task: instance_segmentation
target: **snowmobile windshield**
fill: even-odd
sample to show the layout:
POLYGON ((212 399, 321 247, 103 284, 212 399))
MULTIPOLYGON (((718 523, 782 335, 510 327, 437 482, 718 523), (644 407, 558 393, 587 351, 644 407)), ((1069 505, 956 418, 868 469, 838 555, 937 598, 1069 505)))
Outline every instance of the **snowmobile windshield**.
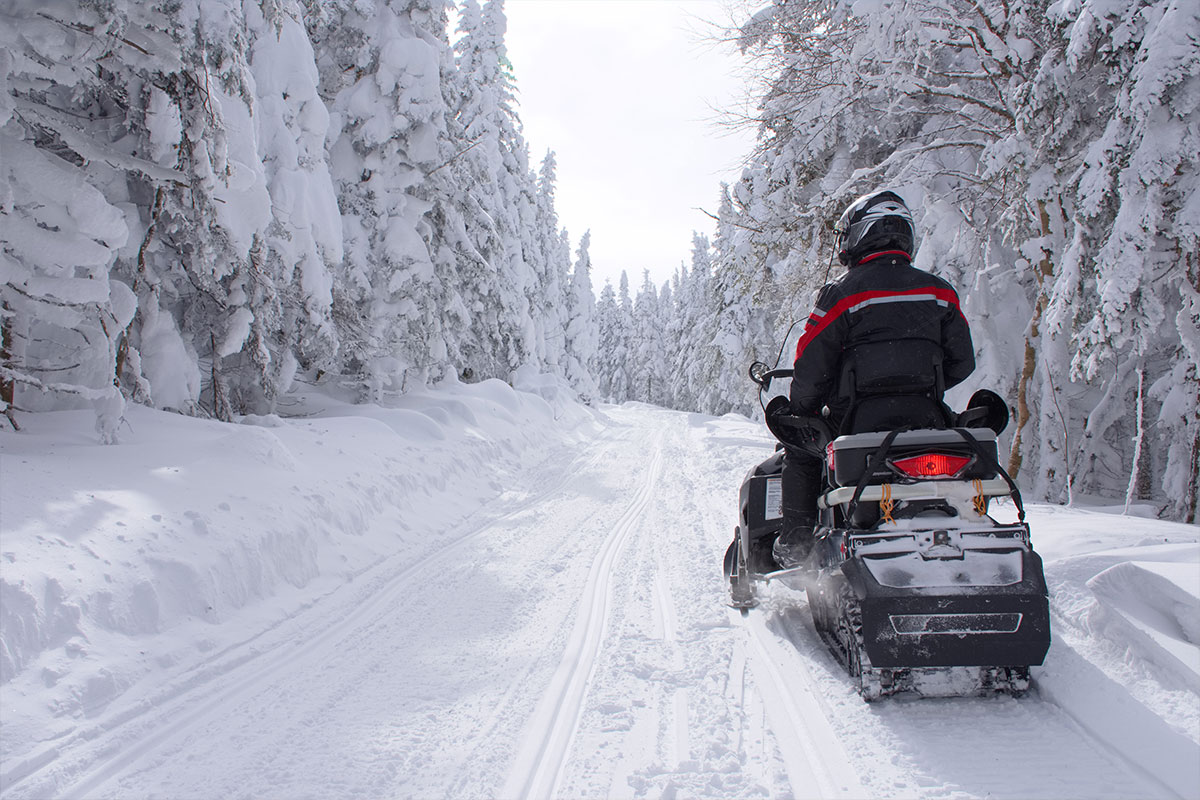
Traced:
POLYGON ((776 366, 777 369, 788 368, 792 366, 798 346, 799 341, 805 331, 805 326, 794 322, 790 326, 787 334, 781 348, 776 366))
MULTIPOLYGON (((804 332, 804 326, 792 323, 780 348, 775 355, 773 370, 791 369, 799 340, 804 332)), ((763 409, 769 403, 771 399, 778 396, 787 397, 790 389, 791 377, 773 378, 768 389, 759 394, 763 409)))

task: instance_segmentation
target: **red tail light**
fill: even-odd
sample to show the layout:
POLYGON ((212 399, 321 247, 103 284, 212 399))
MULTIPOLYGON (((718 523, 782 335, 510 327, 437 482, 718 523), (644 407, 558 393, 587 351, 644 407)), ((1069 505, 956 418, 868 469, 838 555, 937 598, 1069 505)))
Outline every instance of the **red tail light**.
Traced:
POLYGON ((926 453, 924 454, 889 461, 890 465, 899 472, 914 478, 954 478, 963 472, 973 460, 970 456, 954 455, 938 453, 926 453))

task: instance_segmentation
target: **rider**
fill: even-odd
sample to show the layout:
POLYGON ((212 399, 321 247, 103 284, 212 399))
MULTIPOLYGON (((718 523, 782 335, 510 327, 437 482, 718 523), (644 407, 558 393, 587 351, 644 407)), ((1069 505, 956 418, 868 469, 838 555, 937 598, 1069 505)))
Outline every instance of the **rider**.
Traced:
MULTIPOLYGON (((882 424, 945 427, 950 421, 941 393, 964 380, 974 370, 974 353, 969 327, 960 309, 958 295, 946 281, 910 265, 916 246, 912 217, 901 196, 883 189, 859 197, 843 212, 836 227, 838 258, 849 269, 841 279, 822 288, 797 348, 790 394, 791 413, 800 416, 824 416, 839 434, 878 429, 882 424), (902 395, 926 401, 915 405, 876 403, 874 420, 857 419, 864 398, 895 398, 902 395)), ((773 547, 773 557, 785 569, 802 565, 813 545, 821 478, 820 458, 788 448, 782 464, 782 530, 773 547)))

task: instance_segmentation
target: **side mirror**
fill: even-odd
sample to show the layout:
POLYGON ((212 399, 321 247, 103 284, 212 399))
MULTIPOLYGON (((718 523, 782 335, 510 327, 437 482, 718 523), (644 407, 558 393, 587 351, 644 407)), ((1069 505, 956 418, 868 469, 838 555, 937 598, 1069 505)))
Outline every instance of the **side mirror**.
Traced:
POLYGON ((749 368, 749 376, 754 383, 764 388, 768 388, 771 381, 769 374, 771 370, 769 365, 759 361, 754 361, 749 368))

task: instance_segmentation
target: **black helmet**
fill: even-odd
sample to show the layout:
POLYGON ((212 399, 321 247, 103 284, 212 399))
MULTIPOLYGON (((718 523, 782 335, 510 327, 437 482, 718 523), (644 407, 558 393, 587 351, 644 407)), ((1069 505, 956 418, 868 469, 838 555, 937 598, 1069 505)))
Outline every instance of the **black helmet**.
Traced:
POLYGON ((836 226, 838 258, 843 265, 852 266, 871 253, 887 250, 901 250, 911 258, 914 252, 915 236, 912 217, 902 198, 891 191, 878 191, 860 196, 842 214, 836 226))

